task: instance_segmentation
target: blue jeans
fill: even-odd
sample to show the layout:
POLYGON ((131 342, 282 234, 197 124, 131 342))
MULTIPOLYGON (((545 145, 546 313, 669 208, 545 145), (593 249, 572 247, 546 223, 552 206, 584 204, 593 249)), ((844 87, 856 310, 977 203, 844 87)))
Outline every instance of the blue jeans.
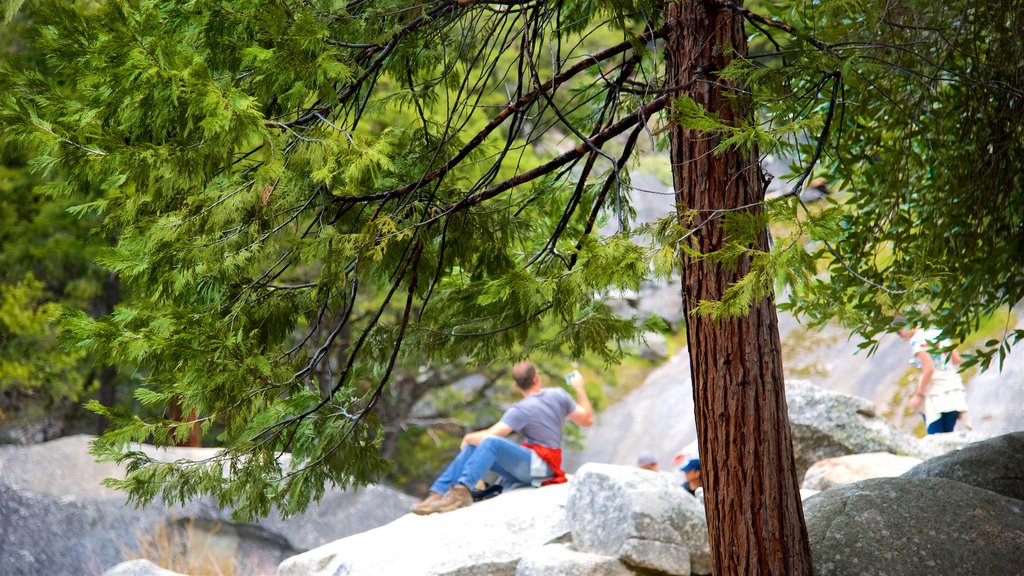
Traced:
POLYGON ((957 410, 952 412, 945 412, 941 413, 940 418, 927 425, 926 434, 947 433, 953 431, 956 422, 960 414, 957 410))
POLYGON ((462 450, 437 479, 430 488, 433 493, 444 494, 456 482, 473 489, 478 481, 490 470, 496 472, 507 486, 526 485, 531 484, 531 462, 533 451, 499 436, 487 436, 478 446, 468 445, 462 450))

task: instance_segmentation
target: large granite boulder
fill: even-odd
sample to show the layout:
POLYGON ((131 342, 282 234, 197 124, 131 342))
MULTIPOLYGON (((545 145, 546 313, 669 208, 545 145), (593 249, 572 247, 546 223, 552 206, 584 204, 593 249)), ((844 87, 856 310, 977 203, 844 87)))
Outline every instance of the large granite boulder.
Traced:
POLYGON ((1020 500, 1024 500, 1024 432, 1016 432, 969 445, 959 450, 926 461, 914 467, 903 475, 907 478, 944 478, 960 482, 1020 500))
POLYGON ((786 397, 793 438, 793 445, 798 477, 802 478, 811 465, 819 461, 844 455, 877 452, 887 452, 899 455, 917 456, 919 448, 917 439, 898 430, 876 414, 872 402, 856 396, 827 390, 801 380, 788 380, 786 384, 786 397))
POLYGON ((527 552, 520 561, 516 569, 515 576, 632 576, 636 573, 616 558, 576 551, 569 544, 551 544, 527 552))
POLYGON ((884 452, 856 454, 827 459, 817 462, 806 471, 801 488, 820 491, 836 486, 843 485, 871 478, 900 476, 915 466, 921 463, 921 459, 909 456, 899 456, 884 452))
POLYGON ((938 574, 964 574, 994 576, 1020 576, 1024 563, 1024 502, 961 483, 939 478, 877 478, 834 488, 804 501, 804 511, 817 576, 934 576, 938 574))
POLYGON ((707 574, 711 572, 706 520, 703 507, 698 500, 676 485, 669 476, 636 468, 601 464, 586 464, 579 469, 571 484, 566 509, 575 548, 581 551, 619 558, 629 566, 671 575, 707 574))
MULTIPOLYGON (((286 520, 276 515, 253 524, 235 522, 209 499, 201 499, 180 507, 152 504, 139 510, 126 505, 124 495, 99 485, 103 478, 120 476, 124 472, 112 463, 96 463, 88 452, 89 436, 74 436, 38 445, 0 447, 0 568, 4 576, 76 576, 99 573, 127 559, 144 554, 147 540, 159 532, 182 544, 186 538, 219 560, 229 555, 238 573, 271 574, 283 559, 329 541, 381 525, 404 514, 414 499, 388 487, 374 486, 348 492, 336 489, 328 490, 323 499, 301 515, 286 520)), ((197 459, 212 455, 213 449, 178 448, 166 450, 147 448, 155 457, 197 459)))
POLYGON ((521 559, 528 551, 563 538, 569 531, 565 516, 565 504, 570 485, 561 484, 535 489, 515 490, 452 512, 426 516, 406 515, 387 525, 333 542, 285 560, 278 568, 278 576, 368 576, 411 574, 422 576, 513 576, 521 559))

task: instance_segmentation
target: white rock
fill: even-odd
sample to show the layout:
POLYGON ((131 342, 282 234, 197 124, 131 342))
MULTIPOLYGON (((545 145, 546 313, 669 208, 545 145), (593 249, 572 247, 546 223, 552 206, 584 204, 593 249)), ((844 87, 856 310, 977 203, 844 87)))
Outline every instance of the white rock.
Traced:
POLYGON ((836 486, 848 484, 870 478, 900 476, 921 462, 921 459, 908 456, 899 456, 885 452, 873 452, 875 453, 855 454, 827 459, 817 462, 808 469, 803 480, 802 489, 823 490, 836 486))
POLYGON ((971 444, 988 440, 994 437, 991 433, 979 431, 956 431, 948 433, 931 434, 919 439, 917 455, 927 459, 935 457, 959 450, 971 444))
POLYGON ((179 573, 167 570, 145 559, 139 559, 120 563, 106 571, 102 576, 185 576, 179 573))
POLYGON ((566 510, 575 548, 581 551, 622 558, 628 565, 674 575, 710 574, 710 553, 704 509, 698 501, 664 475, 630 467, 601 464, 585 464, 576 474, 570 487, 566 510))
POLYGON ((631 576, 636 574, 617 558, 576 551, 566 544, 551 544, 527 552, 517 566, 515 576, 631 576))
POLYGON ((287 559, 278 566, 278 576, 332 576, 340 574, 347 576, 409 575, 428 576, 452 575, 465 576, 513 576, 524 553, 565 536, 569 532, 565 517, 565 503, 570 486, 563 484, 533 489, 515 490, 449 513, 420 516, 408 514, 384 526, 339 540, 287 559))

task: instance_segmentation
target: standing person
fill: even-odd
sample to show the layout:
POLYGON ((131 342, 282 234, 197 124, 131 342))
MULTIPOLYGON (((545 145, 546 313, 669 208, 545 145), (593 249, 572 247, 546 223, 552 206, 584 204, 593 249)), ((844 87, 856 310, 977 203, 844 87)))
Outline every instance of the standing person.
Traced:
POLYGON ((432 485, 428 497, 411 508, 412 513, 422 515, 453 510, 472 504, 473 500, 470 490, 489 471, 495 471, 509 487, 544 485, 565 482, 565 475, 561 468, 562 429, 566 418, 583 427, 592 425, 593 409, 585 391, 583 377, 577 370, 566 376, 575 392, 575 402, 563 388, 547 388, 542 385, 540 376, 532 363, 525 361, 514 365, 513 378, 523 398, 507 410, 498 422, 489 428, 469 433, 464 436, 459 453, 432 485), (520 446, 504 437, 514 431, 522 435, 525 440, 520 446))
MULTIPOLYGON (((923 404, 927 434, 952 432, 958 417, 967 410, 965 389, 961 378, 956 369, 962 360, 959 354, 955 349, 950 352, 941 352, 951 344, 948 340, 940 340, 940 330, 902 327, 897 330, 900 337, 910 342, 913 355, 912 362, 922 370, 916 388, 907 405, 909 409, 916 410, 923 404)), ((896 322, 906 322, 901 318, 897 318, 896 322)))

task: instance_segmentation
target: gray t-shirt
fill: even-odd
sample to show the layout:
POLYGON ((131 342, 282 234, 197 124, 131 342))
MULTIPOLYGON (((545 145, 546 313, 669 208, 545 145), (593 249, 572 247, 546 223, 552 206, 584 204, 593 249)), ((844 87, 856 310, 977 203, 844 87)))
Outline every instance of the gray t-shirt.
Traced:
POLYGON ((578 405, 563 388, 544 388, 541 392, 531 395, 516 403, 505 412, 500 421, 525 437, 526 442, 552 448, 560 449, 562 445, 562 432, 565 419, 578 405))

